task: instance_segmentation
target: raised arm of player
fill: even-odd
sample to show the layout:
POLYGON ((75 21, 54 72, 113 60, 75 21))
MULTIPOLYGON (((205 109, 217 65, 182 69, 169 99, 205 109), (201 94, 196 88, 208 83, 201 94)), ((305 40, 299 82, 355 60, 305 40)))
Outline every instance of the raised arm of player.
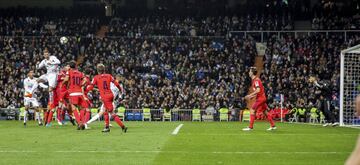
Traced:
POLYGON ((43 60, 37 65, 36 66, 37 69, 41 69, 41 68, 45 67, 46 62, 44 61, 46 60, 43 60))
POLYGON ((94 89, 94 87, 97 83, 97 79, 98 78, 94 77, 91 82, 89 86, 88 84, 87 90, 90 91, 94 89))
POLYGON ((61 63, 59 59, 58 58, 54 56, 50 56, 50 62, 49 63, 53 65, 59 65, 61 63))

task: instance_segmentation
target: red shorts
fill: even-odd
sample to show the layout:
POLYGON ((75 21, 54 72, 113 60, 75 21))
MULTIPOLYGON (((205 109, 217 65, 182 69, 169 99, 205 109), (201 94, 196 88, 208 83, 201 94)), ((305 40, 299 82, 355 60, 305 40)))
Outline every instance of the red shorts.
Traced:
POLYGON ((84 108, 88 108, 91 107, 92 103, 90 99, 87 97, 86 96, 87 100, 86 99, 84 104, 86 104, 84 108))
POLYGON ((106 94, 101 96, 101 101, 103 102, 105 109, 109 111, 110 112, 112 112, 114 109, 113 101, 114 97, 112 93, 108 94, 106 94))
POLYGON ((68 92, 66 91, 58 91, 57 93, 59 100, 59 101, 64 102, 65 99, 69 97, 68 92))
POLYGON ((82 95, 71 96, 71 95, 69 96, 70 102, 72 105, 81 106, 83 108, 88 108, 88 106, 87 102, 82 95))
POLYGON ((49 105, 49 109, 52 109, 56 108, 59 104, 59 99, 57 94, 54 90, 53 93, 53 102, 50 102, 50 99, 48 105, 49 105))
POLYGON ((252 109, 258 112, 262 112, 266 111, 268 107, 266 103, 266 99, 261 99, 263 100, 257 99, 254 104, 253 103, 252 109))

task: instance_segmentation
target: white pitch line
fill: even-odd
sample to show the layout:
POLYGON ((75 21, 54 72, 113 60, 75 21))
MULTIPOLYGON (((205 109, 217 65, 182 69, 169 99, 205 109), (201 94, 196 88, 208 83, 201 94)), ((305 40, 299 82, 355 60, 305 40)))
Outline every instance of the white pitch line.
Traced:
POLYGON ((37 151, 17 150, 10 150, 8 151, 4 150, 0 150, 0 153, 45 153, 43 152, 52 153, 164 153, 185 154, 250 154, 248 155, 255 154, 348 154, 351 152, 335 152, 337 151, 331 152, 320 152, 322 151, 316 152, 309 152, 303 151, 305 152, 297 151, 292 152, 290 151, 283 151, 279 152, 275 151, 253 151, 255 152, 247 151, 236 151, 232 152, 220 151, 200 152, 192 151, 158 151, 160 150, 155 151, 147 150, 149 151, 144 150, 144 151, 135 150, 133 151, 129 150, 111 151, 100 151, 96 150, 82 151, 81 150, 75 151, 70 151, 72 150, 66 151, 37 151))
POLYGON ((177 135, 179 131, 183 125, 184 124, 181 124, 177 126, 172 133, 172 135, 177 135))
MULTIPOLYGON (((321 126, 324 124, 309 123, 294 122, 292 123, 287 122, 287 124, 293 124, 306 125, 317 126, 321 126)), ((350 126, 335 126, 338 127, 343 128, 347 128, 360 129, 360 127, 358 126, 354 126, 348 125, 350 126)), ((333 126, 329 126, 327 127, 331 127, 333 126)))

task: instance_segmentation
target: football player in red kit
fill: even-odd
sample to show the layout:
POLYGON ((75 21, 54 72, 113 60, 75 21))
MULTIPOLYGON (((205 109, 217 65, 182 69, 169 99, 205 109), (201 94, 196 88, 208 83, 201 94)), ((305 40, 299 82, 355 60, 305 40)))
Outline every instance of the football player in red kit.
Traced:
POLYGON ((64 79, 64 83, 67 83, 68 85, 69 101, 70 99, 71 108, 73 111, 76 120, 78 124, 78 129, 85 129, 84 124, 84 119, 85 121, 84 115, 79 115, 78 109, 79 110, 80 108, 80 114, 85 114, 85 109, 88 108, 87 99, 87 98, 84 94, 84 87, 86 83, 86 79, 84 78, 84 74, 76 69, 76 63, 73 61, 69 63, 69 65, 70 69, 67 71, 66 76, 64 79))
POLYGON ((256 112, 260 112, 264 113, 267 117, 267 118, 271 125, 269 129, 266 129, 269 131, 274 130, 277 128, 276 127, 273 120, 271 115, 267 113, 268 107, 266 101, 267 103, 267 99, 265 94, 265 90, 263 85, 260 79, 256 76, 257 72, 257 71, 256 67, 251 67, 249 73, 249 75, 252 80, 252 82, 253 92, 246 96, 245 95, 245 99, 250 99, 254 97, 256 97, 256 101, 255 102, 250 110, 250 122, 249 127, 243 129, 243 131, 249 131, 253 129, 254 122, 255 120, 255 116, 256 112))
POLYGON ((110 87, 111 83, 112 83, 120 90, 122 89, 121 88, 118 82, 114 80, 113 76, 105 73, 105 66, 102 64, 98 64, 97 67, 98 75, 95 76, 92 81, 90 86, 88 87, 89 91, 93 89, 95 85, 99 88, 100 98, 103 104, 101 108, 101 111, 96 115, 89 121, 87 122, 88 124, 100 117, 103 113, 104 115, 105 123, 105 127, 103 131, 101 132, 110 132, 109 123, 110 119, 109 118, 109 114, 110 112, 111 116, 118 125, 122 128, 123 132, 127 132, 127 127, 123 124, 120 118, 113 112, 114 108, 114 95, 110 87))

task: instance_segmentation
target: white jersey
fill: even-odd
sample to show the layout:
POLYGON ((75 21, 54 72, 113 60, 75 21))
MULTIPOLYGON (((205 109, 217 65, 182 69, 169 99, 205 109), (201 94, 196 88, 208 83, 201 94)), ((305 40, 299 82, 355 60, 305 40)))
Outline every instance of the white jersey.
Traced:
POLYGON ((114 99, 118 97, 120 93, 120 90, 116 87, 114 83, 111 82, 110 84, 110 88, 114 96, 114 99))
POLYGON ((36 94, 35 93, 37 89, 38 85, 37 80, 37 78, 33 78, 31 79, 29 78, 25 78, 23 82, 25 91, 25 94, 24 95, 28 94, 32 94, 32 97, 35 98, 36 98, 36 94))
POLYGON ((39 65, 38 64, 37 69, 42 69, 40 68, 46 67, 47 71, 47 74, 56 73, 58 73, 59 69, 59 65, 61 64, 59 60, 54 56, 49 56, 49 60, 45 59, 41 61, 39 65))

